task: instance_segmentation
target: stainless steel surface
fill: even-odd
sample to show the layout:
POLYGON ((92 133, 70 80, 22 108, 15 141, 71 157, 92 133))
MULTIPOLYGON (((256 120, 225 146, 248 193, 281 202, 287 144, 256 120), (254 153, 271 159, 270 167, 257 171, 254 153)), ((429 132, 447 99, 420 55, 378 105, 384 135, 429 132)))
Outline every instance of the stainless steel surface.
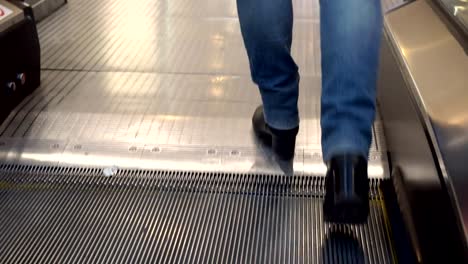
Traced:
MULTIPOLYGON (((452 231, 460 237, 460 232, 455 225, 457 221, 453 216, 453 210, 440 174, 431 149, 431 143, 425 132, 426 128, 412 97, 409 85, 401 68, 401 64, 396 56, 397 50, 387 36, 389 35, 388 28, 382 43, 381 56, 380 60, 378 90, 378 99, 383 122, 387 149, 391 156, 392 181, 398 194, 397 198, 405 221, 405 225, 411 235, 412 245, 419 263, 432 262, 437 263, 439 252, 444 252, 443 259, 439 263, 459 263, 459 259, 452 262, 446 259, 448 254, 452 259, 456 259, 458 254, 450 254, 444 248, 451 243, 449 238, 452 231), (431 234, 431 240, 424 239, 424 234, 431 234)), ((455 251, 455 246, 449 249, 455 251)), ((459 244, 460 238, 455 244, 459 244)))
MULTIPOLYGON (((181 160, 177 152, 184 153, 189 163, 187 169, 193 168, 194 161, 203 161, 198 169, 240 169, 244 171, 255 171, 279 169, 270 158, 271 153, 256 143, 252 134, 250 116, 260 101, 257 91, 248 77, 190 75, 184 74, 80 72, 44 71, 42 87, 34 92, 0 127, 0 134, 3 141, 16 142, 22 146, 17 149, 13 143, 4 145, 3 149, 19 152, 20 157, 28 161, 32 160, 95 165, 105 165, 109 162, 121 167, 136 166, 167 166, 171 169, 180 168, 181 160), (49 155, 50 148, 42 149, 44 155, 30 155, 27 149, 41 150, 35 142, 51 141, 67 148, 63 155, 49 155), (156 146, 162 149, 161 153, 142 155, 129 153, 129 148, 136 147, 139 152, 156 146), (216 149, 217 155, 207 155, 207 149, 216 149), (122 154, 131 154, 131 160, 122 158, 122 154), (228 156, 221 161, 217 158, 224 154, 228 156), (239 155, 231 156, 230 151, 237 151, 239 155), (205 156, 214 162, 203 162, 205 156), (82 149, 76 150, 74 145, 81 145, 82 149), (194 153, 191 160, 187 154, 194 153), (88 153, 85 158, 82 153, 88 153)), ((295 170, 299 173, 305 172, 323 175, 325 168, 321 160, 319 136, 318 103, 319 90, 303 89, 301 107, 303 111, 302 130, 299 136, 295 170)), ((381 138, 373 148, 370 171, 373 176, 381 178, 384 174, 383 142, 381 138)), ((318 87, 318 78, 304 77, 302 83, 306 87, 318 87)), ((376 135, 381 136, 381 127, 376 123, 376 135)))
POLYGON ((382 0, 382 7, 384 11, 384 12, 388 12, 403 5, 408 2, 413 0, 382 0))
POLYGON ((0 32, 2 32, 14 25, 24 20, 24 15, 23 11, 12 4, 4 0, 0 0, 0 32))
POLYGON ((434 0, 442 3, 442 4, 453 19, 463 27, 464 27, 466 33, 468 33, 468 2, 465 0, 434 0))
POLYGON ((444 24, 425 1, 417 1, 408 7, 387 15, 386 24, 391 34, 392 41, 400 52, 403 65, 408 74, 408 79, 413 88, 412 92, 419 105, 437 156, 444 179, 450 191, 455 207, 459 209, 459 214, 466 238, 468 238, 467 228, 468 222, 468 195, 466 191, 468 187, 468 168, 466 164, 466 158, 468 154, 468 110, 467 106, 468 94, 466 87, 468 80, 468 59, 463 49, 444 24))
POLYGON ((55 12, 55 11, 61 7, 66 4, 66 0, 26 0, 25 2, 27 3, 32 7, 36 21, 40 21, 44 19, 55 12))
MULTIPOLYGON (((180 169, 179 157, 186 157, 185 169, 259 171, 282 171, 271 158, 271 154, 256 143, 251 132, 251 115, 260 101, 257 89, 251 81, 248 64, 240 32, 234 0, 205 0, 196 2, 189 0, 158 1, 144 0, 137 4, 122 0, 112 1, 72 0, 66 5, 37 26, 41 40, 43 73, 42 85, 13 112, 0 128, 0 139, 5 142, 1 156, 27 162, 46 162, 56 164, 79 164, 106 165, 111 162, 120 167, 146 167, 180 169), (45 141, 64 147, 62 152, 52 154, 50 148, 40 148, 45 141), (162 149, 156 154, 145 151, 155 147, 162 149), (83 149, 75 150, 75 145, 80 145, 83 149), (138 151, 129 153, 135 146, 138 151), (213 149, 216 154, 206 154, 213 149)), ((296 172, 323 175, 326 169, 321 160, 319 118, 319 104, 321 76, 318 1, 295 0, 295 25, 293 53, 301 70, 301 128, 297 144, 297 156, 294 168, 296 172)), ((383 135, 379 118, 374 125, 374 140, 371 151, 370 177, 388 177, 383 135)), ((391 6, 398 1, 386 1, 386 6, 391 6)))
POLYGON ((268 175, 208 173, 185 173, 165 171, 145 171, 139 170, 119 171, 112 177, 104 176, 102 170, 94 168, 10 166, 0 166, 0 222, 0 262, 5 263, 249 263, 366 263, 387 264, 394 263, 384 210, 378 188, 379 180, 370 181, 372 193, 370 217, 367 224, 352 226, 330 225, 323 222, 322 209, 323 177, 289 177, 268 175))

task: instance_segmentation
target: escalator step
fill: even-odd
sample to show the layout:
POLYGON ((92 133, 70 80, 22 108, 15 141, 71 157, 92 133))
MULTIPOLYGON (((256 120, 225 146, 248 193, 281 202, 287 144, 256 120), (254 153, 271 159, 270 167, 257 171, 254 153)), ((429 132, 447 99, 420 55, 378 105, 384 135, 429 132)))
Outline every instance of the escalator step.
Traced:
POLYGON ((108 177, 98 168, 52 167, 8 165, 0 165, 0 263, 393 263, 391 245, 380 195, 378 191, 379 180, 371 180, 371 213, 367 224, 359 227, 324 224, 321 208, 323 193, 323 178, 310 176, 291 176, 134 170, 121 170, 108 177))

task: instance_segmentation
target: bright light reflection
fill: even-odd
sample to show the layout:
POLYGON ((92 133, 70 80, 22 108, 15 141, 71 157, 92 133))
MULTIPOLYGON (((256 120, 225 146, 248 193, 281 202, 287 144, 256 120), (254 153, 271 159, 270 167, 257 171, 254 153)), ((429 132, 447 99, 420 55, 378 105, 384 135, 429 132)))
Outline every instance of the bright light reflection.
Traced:
MULTIPOLYGON (((99 155, 88 155, 90 156, 63 153, 63 154, 22 153, 21 158, 28 160, 43 162, 69 164, 94 167, 115 166, 122 168, 129 168, 127 167, 146 169, 152 169, 156 168, 166 170, 191 170, 200 171, 213 170, 213 168, 220 169, 221 164, 224 170, 231 168, 231 171, 242 172, 249 172, 254 169, 252 162, 248 160, 244 161, 229 162, 222 165, 220 157, 201 161, 197 161, 180 159, 176 160, 162 160, 135 158, 131 158, 115 156, 99 155)), ((310 175, 326 175, 327 167, 322 163, 314 163, 310 164, 303 164, 302 168, 304 173, 310 175)), ((368 171, 369 176, 379 178, 384 178, 384 171, 382 166, 369 164, 368 171)))
POLYGON ((223 89, 220 87, 216 86, 211 88, 211 93, 214 97, 218 98, 222 97, 223 93, 223 89))
POLYGON ((454 16, 457 16, 459 12, 462 12, 466 10, 466 7, 464 6, 454 6, 454 16))
POLYGON ((220 83, 226 80, 226 77, 222 76, 215 76, 217 77, 213 77, 211 80, 212 83, 220 83))

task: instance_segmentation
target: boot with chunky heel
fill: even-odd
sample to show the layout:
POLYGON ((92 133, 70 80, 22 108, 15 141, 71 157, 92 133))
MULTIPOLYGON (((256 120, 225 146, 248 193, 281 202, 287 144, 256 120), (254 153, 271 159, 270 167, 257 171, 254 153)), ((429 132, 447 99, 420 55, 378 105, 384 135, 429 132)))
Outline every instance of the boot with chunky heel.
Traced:
POLYGON ((367 173, 367 159, 358 155, 344 154, 332 157, 328 164, 328 170, 325 183, 326 191, 325 199, 323 207, 325 220, 329 222, 340 223, 357 224, 366 223, 369 212, 369 187, 367 173))
POLYGON ((265 145, 270 146, 279 159, 284 160, 290 160, 294 158, 296 136, 299 130, 299 127, 287 130, 280 130, 272 128, 266 123, 264 117, 263 106, 259 106, 254 113, 252 120, 253 129, 256 135, 265 145))

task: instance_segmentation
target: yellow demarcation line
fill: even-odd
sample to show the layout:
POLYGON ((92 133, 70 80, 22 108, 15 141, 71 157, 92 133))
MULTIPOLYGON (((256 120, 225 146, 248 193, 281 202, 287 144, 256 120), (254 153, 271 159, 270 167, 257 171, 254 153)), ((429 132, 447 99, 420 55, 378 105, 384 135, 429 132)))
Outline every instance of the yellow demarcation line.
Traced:
POLYGON ((397 264, 398 262, 396 255, 396 251, 394 247, 394 245, 395 241, 393 239, 391 235, 392 233, 390 222, 387 212, 386 206, 384 200, 384 196, 380 188, 378 190, 381 198, 382 197, 380 200, 380 202, 383 209, 383 215, 385 224, 386 234, 390 244, 391 253, 393 261, 394 264, 397 264))
POLYGON ((4 181, 0 181, 0 189, 8 189, 12 187, 13 186, 15 185, 4 181))

